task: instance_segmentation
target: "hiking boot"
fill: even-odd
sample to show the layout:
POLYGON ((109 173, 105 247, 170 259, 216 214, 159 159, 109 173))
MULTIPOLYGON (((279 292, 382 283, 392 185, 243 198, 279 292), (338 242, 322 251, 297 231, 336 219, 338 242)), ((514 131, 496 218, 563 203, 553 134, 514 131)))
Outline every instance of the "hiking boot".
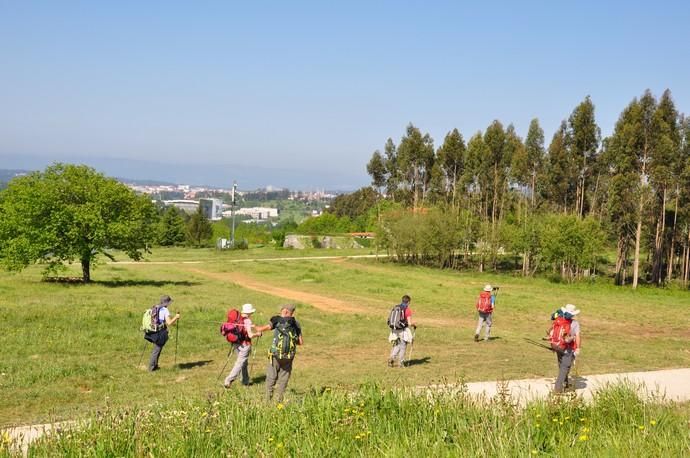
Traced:
POLYGON ((223 387, 226 389, 230 389, 232 385, 233 381, 229 381, 231 382, 225 383, 224 382, 223 387))
POLYGON ((479 335, 477 334, 474 335, 474 340, 475 342, 479 342, 479 335))
POLYGON ((389 359, 388 362, 388 367, 394 367, 395 363, 396 362, 392 359, 389 359))

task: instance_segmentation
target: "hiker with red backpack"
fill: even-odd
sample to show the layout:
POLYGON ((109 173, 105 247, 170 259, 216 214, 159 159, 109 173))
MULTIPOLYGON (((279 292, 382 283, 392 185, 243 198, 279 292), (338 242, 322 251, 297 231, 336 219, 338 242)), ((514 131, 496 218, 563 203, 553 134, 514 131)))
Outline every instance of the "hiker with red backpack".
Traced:
POLYGON ((388 367, 395 367, 397 361, 398 367, 403 367, 406 352, 407 344, 413 342, 414 334, 410 328, 417 329, 412 319, 412 311, 409 306, 411 299, 409 295, 403 295, 401 303, 395 306, 391 309, 387 323, 391 331, 389 335, 389 342, 393 344, 388 361, 388 367))
POLYGON ((168 328, 176 323, 180 317, 179 312, 173 317, 171 317, 168 307, 172 301, 171 296, 163 295, 158 304, 149 309, 144 315, 144 320, 150 321, 144 325, 144 339, 154 344, 148 367, 148 371, 155 371, 159 369, 158 361, 163 348, 169 339, 168 328))
POLYGON ((237 352, 237 358, 233 367, 228 375, 225 379, 223 385, 226 389, 230 388, 239 375, 241 374, 242 378, 242 384, 246 386, 251 384, 248 365, 249 359, 251 352, 252 338, 256 336, 261 336, 261 332, 253 329, 253 324, 251 320, 251 315, 256 311, 252 304, 246 304, 242 305, 241 312, 235 309, 228 310, 227 320, 221 327, 221 333, 232 346, 231 352, 237 352))
POLYGON ((559 371, 554 388, 554 393, 562 393, 564 389, 569 387, 568 375, 580 350, 580 329, 579 322, 574 318, 581 312, 572 304, 567 304, 560 309, 561 314, 557 312, 552 315, 553 324, 549 336, 551 348, 557 356, 559 371))
POLYGON ((486 325, 485 341, 489 340, 492 323, 492 316, 495 306, 496 295, 499 288, 486 284, 479 296, 475 304, 478 312, 478 322, 474 337, 474 341, 477 342, 480 340, 480 334, 483 326, 486 325))

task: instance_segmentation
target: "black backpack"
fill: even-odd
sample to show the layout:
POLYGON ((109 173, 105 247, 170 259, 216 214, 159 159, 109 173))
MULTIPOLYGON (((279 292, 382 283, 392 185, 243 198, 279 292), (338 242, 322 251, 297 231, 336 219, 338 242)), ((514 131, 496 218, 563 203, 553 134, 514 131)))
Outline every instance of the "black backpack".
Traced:
POLYGON ((270 350, 270 354, 279 359, 293 359, 295 355, 299 334, 295 319, 286 319, 278 322, 274 328, 274 336, 270 350))
POLYGON ((407 321, 405 318, 404 307, 403 309, 402 304, 398 304, 391 309, 387 322, 388 325, 391 330, 403 330, 408 326, 407 321))

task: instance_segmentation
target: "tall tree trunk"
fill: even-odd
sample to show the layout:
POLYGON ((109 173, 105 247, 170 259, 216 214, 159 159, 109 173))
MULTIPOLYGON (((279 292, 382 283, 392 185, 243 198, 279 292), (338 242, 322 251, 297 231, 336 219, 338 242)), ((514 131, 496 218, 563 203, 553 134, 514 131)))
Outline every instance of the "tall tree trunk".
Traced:
POLYGON ((84 283, 89 283, 91 279, 90 278, 90 264, 91 258, 90 254, 88 255, 83 255, 81 259, 82 273, 82 279, 84 283))
POLYGON ((676 188, 674 209, 674 213, 673 226, 671 232, 670 250, 669 253, 667 273, 667 278, 669 281, 672 280, 673 268, 673 262, 675 247, 674 245, 676 229, 678 208, 679 194, 678 188, 676 188))
POLYGON ((536 175, 536 171, 532 171, 531 190, 531 205, 533 209, 535 205, 535 193, 536 175))
POLYGON ((661 211, 656 226, 655 243, 655 247, 653 263, 652 280, 655 283, 659 286, 661 286, 663 279, 662 271, 663 255, 663 246, 665 241, 664 233, 665 235, 665 216, 666 194, 666 188, 664 187, 662 194, 661 211))
MULTIPOLYGON (((635 240, 635 245, 633 265, 633 281, 632 288, 636 289, 638 283, 639 269, 639 263, 640 245, 642 222, 642 218, 641 214, 642 210, 642 203, 640 200, 640 214, 638 218, 636 229, 635 240)), ((642 197, 639 199, 642 200, 642 197)))

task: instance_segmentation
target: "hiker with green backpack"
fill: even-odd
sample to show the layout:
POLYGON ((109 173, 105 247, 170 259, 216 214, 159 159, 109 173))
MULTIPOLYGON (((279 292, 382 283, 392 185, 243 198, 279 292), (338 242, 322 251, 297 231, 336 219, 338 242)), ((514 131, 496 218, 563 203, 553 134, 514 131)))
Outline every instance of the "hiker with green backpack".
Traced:
POLYGON ((303 345, 303 340, 301 328, 294 316, 296 306, 292 304, 281 305, 280 314, 272 317, 269 324, 255 328, 258 333, 269 330, 274 330, 273 340, 269 352, 269 362, 266 377, 267 400, 271 401, 275 397, 276 402, 281 402, 291 374, 293 362, 296 351, 296 345, 303 345))
POLYGON ((142 320, 142 329, 144 332, 144 339, 154 344, 148 367, 149 372, 159 370, 158 361, 164 345, 168 340, 168 328, 176 323, 180 317, 179 312, 172 318, 168 307, 172 301, 171 296, 165 295, 161 297, 160 302, 149 309, 144 314, 142 320))

